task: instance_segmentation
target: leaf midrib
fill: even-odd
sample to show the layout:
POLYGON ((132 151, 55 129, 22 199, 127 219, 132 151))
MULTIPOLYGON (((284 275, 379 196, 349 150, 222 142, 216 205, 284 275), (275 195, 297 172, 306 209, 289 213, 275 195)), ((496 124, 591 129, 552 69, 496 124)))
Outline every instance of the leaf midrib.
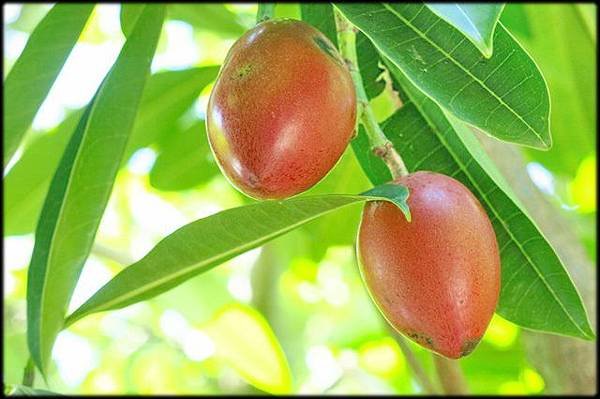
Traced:
MULTIPOLYGON (((502 217, 500 216, 484 194, 482 190, 463 164, 453 151, 446 141, 435 126, 431 121, 425 112, 423 112, 422 107, 415 101, 411 102, 418 108, 422 115, 434 132, 436 132, 436 136, 443 142, 448 151, 459 166, 462 171, 466 174, 471 182, 475 187, 485 202, 492 211, 497 219, 502 225, 507 233, 520 251, 534 270, 539 279, 543 282, 546 287, 565 314, 573 324, 585 337, 589 336, 586 332, 582 330, 578 323, 574 320, 554 291, 540 272, 528 254, 506 225, 502 217)), ((537 232, 541 235, 541 232, 537 232)))
MULTIPOLYGON (((239 246, 224 253, 221 253, 205 260, 191 265, 179 270, 175 273, 154 281, 139 288, 127 292, 127 294, 116 298, 95 309, 93 313, 110 309, 113 305, 121 303, 139 294, 157 287, 193 271, 227 256, 235 255, 238 250, 241 253, 252 248, 265 240, 275 238, 304 224, 321 216, 342 208, 359 202, 368 200, 374 197, 340 196, 339 197, 355 197, 355 201, 346 203, 316 214, 307 218, 287 226, 273 233, 262 236, 245 244, 239 246)), ((65 325, 69 325, 89 313, 83 312, 77 317, 73 319, 72 317, 77 315, 77 311, 66 319, 65 325)), ((133 265, 141 262, 145 259, 143 258, 133 265)), ((326 195, 332 199, 332 195, 326 195)))
MULTIPOLYGON (((92 100, 91 109, 86 121, 81 139, 77 147, 77 152, 71 168, 69 171, 67 185, 65 188, 63 197, 57 217, 52 230, 51 240, 48 249, 48 255, 46 263, 46 271, 43 282, 42 291, 40 299, 39 332, 40 354, 40 358, 43 363, 43 353, 42 324, 45 319, 42 315, 47 314, 51 314, 51 312, 45 312, 45 303, 47 283, 53 258, 56 240, 56 235, 65 207, 66 202, 65 199, 70 189, 73 179, 72 180, 73 173, 78 165, 81 153, 80 149, 89 131, 89 125, 96 108, 96 99, 95 96, 92 100)), ((105 88, 102 82, 102 86, 98 94, 105 88)), ((81 117, 86 117, 85 112, 81 117)), ((66 148, 68 150, 68 142, 66 148)))
MULTIPOLYGON (((482 81, 474 75, 460 63, 444 50, 431 40, 405 18, 386 3, 381 3, 386 9, 404 22, 408 26, 419 36, 425 40, 444 55, 451 61, 466 73, 477 83, 488 92, 502 105, 521 121, 527 128, 529 130, 534 133, 539 140, 544 144, 547 145, 538 132, 530 126, 528 122, 526 121, 495 93, 482 81)), ((382 49, 390 59, 392 59, 384 49, 382 49)), ((422 7, 426 7, 424 4, 422 7)))

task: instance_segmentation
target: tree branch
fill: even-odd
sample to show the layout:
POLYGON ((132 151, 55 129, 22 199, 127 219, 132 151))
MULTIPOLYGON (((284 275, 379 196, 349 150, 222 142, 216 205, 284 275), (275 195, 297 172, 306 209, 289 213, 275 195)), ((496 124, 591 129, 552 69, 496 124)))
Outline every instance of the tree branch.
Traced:
POLYGON ((355 87, 357 98, 357 120, 362 123, 369 139, 373 153, 384 161, 391 173, 394 180, 409 173, 402 159, 384 133, 377 122, 375 115, 369 104, 368 98, 365 91, 359 69, 357 60, 357 56, 355 43, 356 39, 356 30, 344 16, 336 9, 334 9, 338 36, 339 50, 351 75, 355 87))

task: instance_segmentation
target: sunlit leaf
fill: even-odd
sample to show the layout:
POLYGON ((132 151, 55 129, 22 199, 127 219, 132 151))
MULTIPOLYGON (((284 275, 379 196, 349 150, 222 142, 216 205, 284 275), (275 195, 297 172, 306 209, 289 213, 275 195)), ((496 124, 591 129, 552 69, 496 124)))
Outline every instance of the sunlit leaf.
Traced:
POLYGON ((19 160, 4 178, 4 235, 28 234, 34 231, 51 178, 59 162, 61 156, 78 122, 83 114, 82 109, 72 113, 57 127, 50 132, 35 139, 28 145, 19 160))
MULTIPOLYGON (((31 233, 34 229, 51 179, 61 155, 83 111, 79 110, 71 114, 56 128, 51 132, 33 140, 25 149, 23 155, 4 178, 4 231, 5 235, 31 233)), ((154 144, 162 138, 166 147, 173 137, 172 127, 182 114, 190 108, 203 88, 215 78, 218 71, 218 66, 210 66, 174 71, 159 72, 150 76, 147 80, 134 127, 129 139, 121 164, 121 168, 138 148, 154 144)))
POLYGON ((591 156, 581 162, 574 180, 569 185, 569 194, 578 207, 577 210, 581 213, 590 213, 596 211, 597 195, 597 173, 596 175, 597 162, 595 157, 591 156))
POLYGON ((549 148, 551 144, 549 125, 549 99, 547 87, 538 68, 528 55, 499 23, 494 34, 494 55, 487 60, 473 44, 459 32, 432 12, 424 4, 390 3, 341 3, 336 5, 348 19, 369 37, 378 49, 406 74, 412 83, 446 109, 461 119, 502 140, 539 148, 549 148))
POLYGON ((449 23, 464 34, 482 53, 485 57, 489 58, 493 52, 493 44, 492 39, 494 30, 504 6, 504 4, 498 3, 477 4, 465 3, 425 3, 429 8, 440 17, 449 23))
POLYGON ((236 370, 248 383, 266 392, 273 394, 290 394, 292 387, 292 378, 289 366, 282 348, 268 323, 260 313, 248 306, 238 304, 227 306, 216 314, 205 330, 217 344, 217 354, 236 370))
POLYGON ((5 167, 18 147, 24 134, 31 124, 38 110, 48 93, 78 38, 95 4, 57 4, 48 13, 32 33, 25 48, 5 79, 3 86, 4 96, 4 126, 3 130, 4 162, 5 167))
POLYGON ((246 29, 237 19, 237 15, 228 10, 223 4, 197 3, 173 3, 168 5, 168 19, 182 20, 192 25, 196 30, 207 30, 214 31, 226 37, 237 37, 242 35, 246 29))
POLYGON ((515 12, 508 15, 507 28, 516 35, 525 48, 530 53, 544 73, 550 91, 551 109, 551 119, 553 146, 551 151, 525 150, 528 158, 538 161, 551 171, 569 178, 573 178, 581 161, 596 150, 597 124, 597 76, 596 45, 579 14, 577 4, 523 4, 509 3, 505 9, 515 12), (523 26, 523 22, 520 12, 527 23, 528 35, 522 34, 516 27, 523 26))
POLYGON ((36 232, 35 244, 28 273, 27 303, 28 341, 30 352, 36 365, 42 372, 46 371, 52 347, 56 337, 63 325, 64 314, 82 268, 90 250, 105 207, 108 200, 126 143, 132 127, 161 29, 164 16, 164 6, 151 5, 146 7, 115 63, 90 104, 68 144, 49 188, 36 232))
POLYGON ((390 187, 383 184, 361 195, 327 195, 298 197, 280 201, 265 201, 223 211, 183 226, 159 242, 150 252, 137 262, 126 268, 105 285, 69 317, 66 323, 68 325, 90 313, 120 308, 155 296, 242 253, 259 246, 314 219, 346 206, 372 200, 384 200, 394 202, 410 218, 406 201, 409 192, 405 187, 396 185, 390 187))
POLYGON ((140 3, 131 3, 125 4, 121 4, 120 17, 121 29, 124 35, 128 37, 134 27, 137 20, 141 14, 144 9, 144 4, 140 3))

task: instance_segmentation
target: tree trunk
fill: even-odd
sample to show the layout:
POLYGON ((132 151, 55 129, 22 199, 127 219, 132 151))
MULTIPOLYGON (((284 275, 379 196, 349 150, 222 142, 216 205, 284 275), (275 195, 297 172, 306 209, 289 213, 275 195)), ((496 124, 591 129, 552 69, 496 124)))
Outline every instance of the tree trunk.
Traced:
MULTIPOLYGON (((596 270, 568 221, 563 218, 555 205, 551 204, 530 180, 525 167, 526 163, 522 152, 515 146, 507 144, 480 134, 475 134, 485 149, 539 227, 564 263, 582 297, 594 330, 596 332, 596 270)), ((545 392, 549 394, 594 394, 596 390, 596 340, 589 341, 523 330, 523 338, 528 358, 544 378, 546 386, 545 392)))

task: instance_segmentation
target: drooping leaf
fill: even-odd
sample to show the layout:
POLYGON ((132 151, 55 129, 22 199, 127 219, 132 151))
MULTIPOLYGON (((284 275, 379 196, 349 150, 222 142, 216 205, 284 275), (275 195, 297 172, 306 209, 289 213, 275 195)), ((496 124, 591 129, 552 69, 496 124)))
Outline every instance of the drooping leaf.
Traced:
MULTIPOLYGON (((500 250, 502 265, 501 294, 497 312, 509 320, 526 328, 585 338, 594 336, 578 293, 557 255, 541 233, 527 215, 504 190, 508 190, 508 186, 494 169, 492 161, 486 162, 484 153, 475 139, 465 131, 458 133, 455 126, 451 124, 442 110, 430 99, 421 92, 388 60, 386 65, 402 92, 404 105, 383 124, 384 131, 402 157, 409 171, 426 170, 438 172, 455 178, 463 183, 479 200, 484 207, 494 227, 500 250)), ((366 164, 365 170, 375 185, 387 180, 387 176, 376 173, 370 164, 382 162, 370 153, 363 152, 361 162, 366 164)))
POLYGON ((157 189, 168 191, 176 191, 188 189, 206 181, 220 172, 209 147, 206 135, 204 121, 199 121, 183 131, 179 130, 173 131, 169 141, 161 147, 157 158, 150 172, 150 184, 157 189))
POLYGON ((69 142, 50 185, 36 232, 35 244, 28 273, 27 301, 28 343, 31 355, 37 367, 44 373, 47 368, 52 347, 58 333, 62 327, 67 306, 84 263, 89 253, 115 178, 128 137, 132 127, 164 18, 164 6, 149 5, 144 10, 118 58, 82 117, 76 130, 69 142))
POLYGON ((62 123, 50 132, 35 139, 26 147, 21 157, 4 178, 3 182, 4 192, 4 235, 11 235, 27 234, 34 231, 50 181, 66 145, 83 113, 82 109, 78 110, 69 115, 62 123))
POLYGON ((292 375, 286 357, 276 337, 268 323, 260 313, 246 305, 236 304, 226 306, 215 315, 206 328, 206 331, 216 343, 217 355, 223 359, 240 374, 242 378, 250 384, 270 394, 290 394, 292 389, 292 375))
POLYGON ((464 34, 481 52, 487 58, 491 57, 493 50, 493 44, 492 40, 495 27, 503 10, 504 4, 500 3, 474 4, 466 3, 425 3, 432 11, 464 34))
POLYGON ((88 314, 123 307, 155 296, 242 253, 259 246, 316 218, 348 205, 359 203, 369 200, 381 200, 392 201, 410 217, 406 203, 408 191, 404 186, 394 186, 390 189, 386 186, 380 186, 360 195, 327 195, 298 197, 280 201, 265 201, 223 211, 183 226, 159 242, 150 252, 137 262, 127 267, 113 278, 72 314, 68 318, 65 324, 69 325, 88 314))
POLYGON ((549 125, 549 100, 548 91, 542 75, 533 61, 500 23, 497 27, 494 36, 494 55, 487 60, 468 39, 422 4, 386 3, 341 3, 335 5, 347 18, 370 38, 378 49, 406 74, 412 83, 443 107, 464 121, 502 140, 539 148, 549 148, 551 144, 549 125))
POLYGON ((43 102, 82 31, 95 4, 57 4, 47 14, 32 33, 22 53, 10 71, 4 82, 4 129, 3 133, 4 155, 4 168, 17 149, 26 131, 31 124, 39 108, 43 102))
MULTIPOLYGON (((4 231, 6 235, 31 233, 34 229, 52 176, 58 164, 59 159, 83 111, 79 109, 64 120, 56 129, 33 140, 25 149, 23 155, 4 178, 4 231)), ((132 154, 139 148, 153 144, 163 138, 167 146, 172 133, 171 128, 184 112, 190 108, 203 88, 215 78, 218 71, 218 66, 209 66, 176 71, 159 72, 150 76, 146 84, 134 127, 129 139, 121 164, 122 168, 132 154)))

